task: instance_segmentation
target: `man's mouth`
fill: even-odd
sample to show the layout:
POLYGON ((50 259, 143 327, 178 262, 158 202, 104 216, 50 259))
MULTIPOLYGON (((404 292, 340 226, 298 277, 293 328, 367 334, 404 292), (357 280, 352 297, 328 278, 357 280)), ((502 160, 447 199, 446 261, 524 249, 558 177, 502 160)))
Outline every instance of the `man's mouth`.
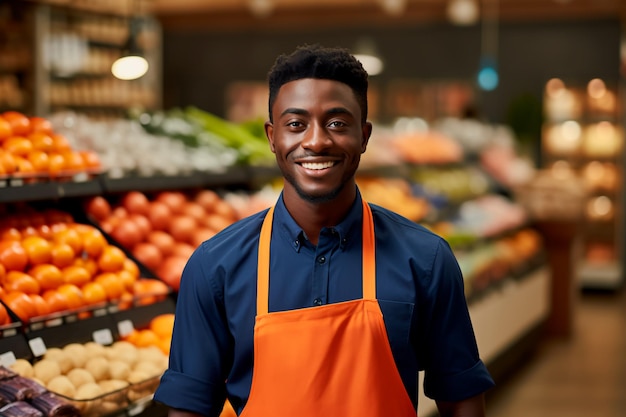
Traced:
POLYGON ((329 168, 333 166, 334 166, 335 162, 331 161, 327 161, 329 162, 307 162, 301 163, 301 166, 306 169, 313 170, 321 170, 329 168))

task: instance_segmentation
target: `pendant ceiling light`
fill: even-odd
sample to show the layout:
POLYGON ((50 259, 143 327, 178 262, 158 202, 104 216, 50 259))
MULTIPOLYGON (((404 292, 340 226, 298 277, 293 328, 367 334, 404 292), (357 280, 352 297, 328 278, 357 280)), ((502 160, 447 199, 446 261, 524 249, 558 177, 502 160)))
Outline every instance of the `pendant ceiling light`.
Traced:
POLYGON ((123 80, 132 80, 137 79, 146 74, 149 68, 149 64, 145 57, 138 43, 138 38, 141 28, 141 19, 131 14, 129 21, 129 35, 127 40, 123 47, 122 54, 113 64, 111 68, 112 74, 117 78, 123 80))
POLYGON ((273 0, 248 0, 248 6, 250 10, 256 17, 263 18, 267 17, 273 12, 274 8, 274 4, 273 0))
POLYGON ((447 5, 446 12, 450 22, 456 25, 465 26, 472 25, 478 22, 480 14, 478 0, 449 0, 447 5))
POLYGON ((374 43, 371 39, 361 39, 357 44, 353 56, 362 64, 368 75, 372 76, 380 74, 384 68, 384 64, 378 53, 374 43))
POLYGON ((390 15, 399 15, 403 13, 406 7, 407 0, 379 0, 383 10, 390 15))
POLYGON ((481 34, 481 53, 477 78, 477 82, 480 89, 487 91, 491 91, 497 88, 499 84, 498 59, 498 0, 483 0, 483 8, 481 34))

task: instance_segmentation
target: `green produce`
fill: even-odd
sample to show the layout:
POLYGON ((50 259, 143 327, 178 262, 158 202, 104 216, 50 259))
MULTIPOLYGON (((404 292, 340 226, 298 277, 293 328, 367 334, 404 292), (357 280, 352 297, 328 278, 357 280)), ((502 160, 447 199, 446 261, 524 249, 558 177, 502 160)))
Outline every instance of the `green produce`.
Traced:
POLYGON ((274 157, 270 150, 265 136, 258 133, 253 133, 252 122, 244 126, 231 122, 217 116, 194 107, 188 107, 185 111, 188 120, 201 126, 207 131, 215 134, 224 140, 223 144, 238 150, 242 159, 251 165, 269 165, 274 163, 274 157))
POLYGON ((237 155, 237 163, 256 166, 269 166, 274 164, 274 157, 270 150, 264 133, 263 122, 255 120, 240 124, 234 123, 195 107, 188 107, 184 109, 175 108, 165 111, 140 114, 137 118, 145 130, 156 135, 161 135, 180 140, 189 147, 208 147, 217 154, 226 153, 234 151, 237 155))

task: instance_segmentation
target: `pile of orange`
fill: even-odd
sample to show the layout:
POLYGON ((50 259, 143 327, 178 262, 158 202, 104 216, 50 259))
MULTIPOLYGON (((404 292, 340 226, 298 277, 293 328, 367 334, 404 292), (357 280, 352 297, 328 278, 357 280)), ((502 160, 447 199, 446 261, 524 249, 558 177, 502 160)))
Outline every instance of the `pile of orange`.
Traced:
POLYGON ((179 289, 181 276, 184 266, 196 247, 232 223, 239 219, 236 210, 227 200, 211 190, 205 189, 190 195, 177 191, 160 191, 151 197, 139 191, 130 191, 122 195, 117 202, 110 202, 101 196, 92 197, 85 203, 85 210, 95 222, 121 246, 128 250, 133 256, 138 261, 175 291, 179 289))
POLYGON ((66 137, 54 131, 50 121, 44 118, 35 116, 30 117, 16 111, 6 111, 0 114, 0 176, 9 176, 32 177, 36 175, 55 177, 74 174, 80 172, 89 172, 101 169, 101 162, 99 156, 92 150, 74 150, 66 137))
MULTIPOLYGON (((139 297, 143 303, 154 302, 169 292, 168 286, 159 281, 141 277, 137 264, 118 247, 110 244, 102 233, 94 226, 74 222, 70 215, 50 209, 43 212, 28 211, 17 214, 5 214, 0 222, 0 300, 24 322, 36 317, 75 310, 89 310, 100 304, 119 303, 120 308, 127 308, 139 297)), ((0 325, 7 324, 3 311, 0 307, 0 325)))
POLYGON ((123 338, 124 340, 129 342, 138 347, 144 347, 155 346, 168 356, 169 353, 174 321, 174 313, 163 313, 152 318, 149 323, 148 327, 143 329, 135 329, 123 338))

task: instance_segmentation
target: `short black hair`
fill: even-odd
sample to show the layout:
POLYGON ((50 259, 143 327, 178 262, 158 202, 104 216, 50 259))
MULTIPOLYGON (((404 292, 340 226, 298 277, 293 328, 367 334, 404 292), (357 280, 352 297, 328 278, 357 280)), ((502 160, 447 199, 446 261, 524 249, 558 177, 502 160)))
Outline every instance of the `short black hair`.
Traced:
POLYGON ((367 102, 368 76, 362 65, 347 49, 338 47, 324 47, 318 44, 304 45, 298 47, 290 54, 283 54, 278 57, 268 74, 269 94, 269 117, 272 122, 272 108, 279 90, 283 85, 291 81, 307 78, 334 80, 348 85, 353 91, 361 109, 363 123, 367 121, 368 106, 367 102))

